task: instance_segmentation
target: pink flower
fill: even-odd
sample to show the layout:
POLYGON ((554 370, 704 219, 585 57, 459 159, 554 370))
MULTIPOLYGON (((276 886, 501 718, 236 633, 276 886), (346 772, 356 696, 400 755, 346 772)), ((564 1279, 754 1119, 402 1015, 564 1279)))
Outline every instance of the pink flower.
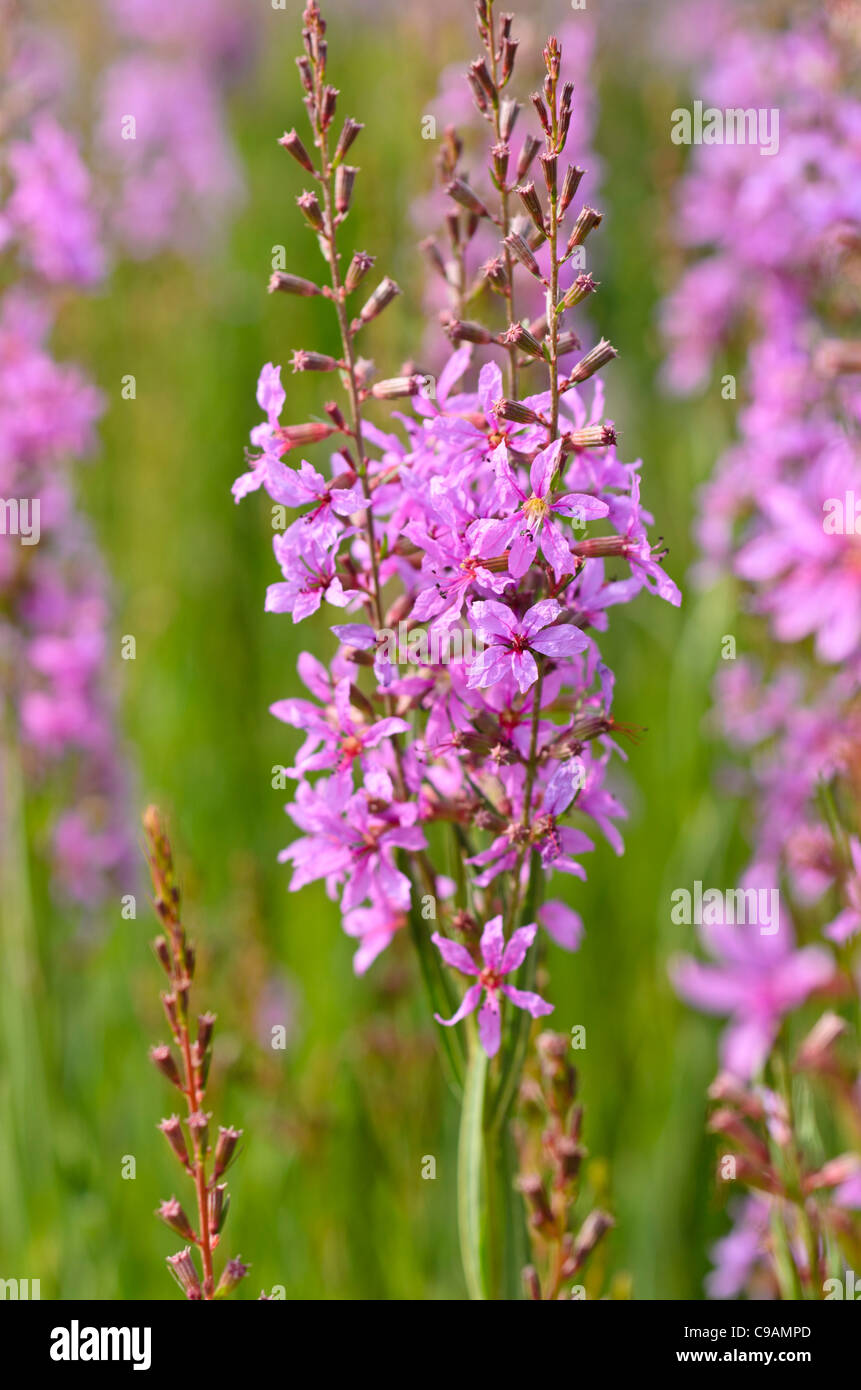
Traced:
POLYGON ((764 935, 756 927, 721 924, 703 927, 702 934, 720 963, 709 966, 687 956, 676 962, 673 976, 676 989, 690 1004, 708 1013, 729 1014, 732 1020, 723 1038, 721 1052, 723 1066, 734 1075, 748 1081, 760 1070, 775 1040, 784 1015, 798 1007, 814 991, 826 985, 834 974, 834 964, 829 954, 819 946, 796 948, 788 921, 784 917, 774 935, 764 935))
POLYGON ((470 666, 468 688, 478 688, 496 683, 511 672, 522 695, 538 680, 538 667, 533 653, 537 652, 554 659, 567 659, 589 647, 589 639, 577 628, 567 624, 550 627, 563 610, 555 599, 544 599, 530 607, 522 619, 518 619, 514 611, 503 604, 492 600, 475 602, 471 605, 470 616, 478 636, 489 645, 470 666))
POLYGON ((451 1027, 477 1008, 483 993, 484 1001, 479 1016, 479 1035, 482 1046, 489 1058, 495 1056, 500 1046, 500 994, 504 994, 515 1006, 528 1011, 533 1018, 551 1013, 554 1008, 534 992, 520 990, 502 983, 503 977, 519 968, 533 942, 537 929, 534 923, 515 930, 508 943, 504 944, 502 916, 498 915, 485 924, 479 947, 485 968, 480 968, 465 947, 435 932, 431 938, 446 963, 464 974, 477 977, 477 983, 468 989, 459 1008, 451 1019, 446 1020, 435 1014, 436 1021, 451 1027))

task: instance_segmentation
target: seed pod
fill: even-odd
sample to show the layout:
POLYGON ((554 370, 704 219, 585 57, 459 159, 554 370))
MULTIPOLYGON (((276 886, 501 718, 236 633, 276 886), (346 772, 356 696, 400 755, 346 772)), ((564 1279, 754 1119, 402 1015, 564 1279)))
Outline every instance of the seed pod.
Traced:
POLYGON ((574 368, 564 383, 564 389, 571 385, 587 380, 611 361, 618 356, 618 352, 607 340, 602 339, 574 368))
POLYGON ((585 173, 584 169, 576 165, 569 165, 564 176, 559 203, 559 212, 560 216, 564 214, 575 196, 580 183, 585 173))
POLYGON ((513 230, 505 236, 504 243, 513 254, 536 279, 543 279, 540 268, 533 253, 525 239, 517 232, 513 230))
POLYGON ((215 1149, 214 1176, 217 1179, 225 1172, 233 1156, 237 1143, 243 1132, 229 1127, 220 1127, 215 1149))
POLYGON ((479 217, 484 217, 488 215, 487 209, 482 201, 464 180, 457 178, 450 181, 445 187, 445 193, 461 206, 479 217))
POLYGON ((541 147, 540 141, 530 134, 526 136, 518 161, 516 173, 516 179, 520 182, 525 178, 534 159, 541 147))
POLYGON ((589 273, 584 273, 577 277, 561 300, 558 306, 559 311, 574 307, 590 294, 595 292, 597 288, 597 283, 589 273))
POLYGON ((315 352, 303 350, 298 350, 293 353, 291 360, 291 368, 294 373, 309 371, 328 372, 338 370, 339 364, 337 360, 327 355, 315 352))
POLYGON ((335 201, 336 211, 341 214, 345 214, 348 210, 352 199, 353 188, 358 169, 352 166, 341 165, 336 169, 335 180, 335 201))
POLYGON ((511 324, 503 336, 503 341, 507 344, 518 348, 529 356, 538 359, 545 359, 545 353, 541 344, 523 324, 511 324))

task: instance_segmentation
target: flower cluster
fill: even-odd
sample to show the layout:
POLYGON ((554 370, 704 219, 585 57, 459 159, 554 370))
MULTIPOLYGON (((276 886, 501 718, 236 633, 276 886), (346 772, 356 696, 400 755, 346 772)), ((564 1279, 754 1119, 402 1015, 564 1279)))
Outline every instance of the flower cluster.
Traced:
POLYGON ((583 171, 564 157, 573 114, 573 85, 562 78, 560 44, 547 40, 542 87, 529 100, 541 137, 529 133, 521 103, 507 95, 518 47, 510 15, 496 17, 486 0, 477 7, 483 54, 470 65, 468 80, 477 109, 492 131, 486 195, 479 195, 455 161, 450 170, 447 223, 453 243, 466 249, 479 230, 496 248, 474 303, 490 323, 448 312, 444 325, 453 350, 437 378, 408 363, 398 376, 378 380, 356 343, 399 291, 385 274, 365 289, 374 258, 358 250, 343 264, 338 239, 348 216, 359 170, 348 162, 362 127, 350 117, 337 121, 338 93, 328 80, 326 26, 313 0, 304 13, 304 54, 298 61, 316 158, 295 129, 279 140, 309 180, 297 203, 323 254, 328 285, 276 271, 270 291, 329 300, 342 333, 339 357, 301 349, 293 354, 292 370, 326 372, 345 387, 347 403, 327 402, 324 418, 296 424, 281 422, 287 395, 278 366, 265 365, 257 399, 265 419, 252 430, 248 470, 233 484, 236 501, 262 486, 275 504, 299 513, 273 541, 283 578, 269 587, 265 607, 299 622, 328 604, 345 615, 331 629, 339 644, 328 670, 306 653, 298 670, 311 699, 280 699, 271 712, 307 736, 288 774, 298 786, 288 813, 302 834, 281 855, 293 867, 291 890, 321 879, 343 910, 345 931, 359 941, 355 967, 362 971, 409 920, 440 1021, 456 1022, 480 1004, 480 1037, 489 1056, 505 1045, 505 1003, 536 1016, 550 1009, 530 988, 537 921, 569 949, 578 945, 583 924, 563 902, 540 903, 542 883, 556 871, 583 878, 582 856, 594 846, 583 825, 592 823, 620 854, 623 808, 608 785, 611 758, 621 754, 612 707, 614 681, 594 637, 608 626, 610 610, 647 589, 676 604, 680 597, 647 533, 652 519, 640 501, 640 464, 620 461, 598 374, 617 354, 603 338, 587 352, 565 322, 567 312, 597 287, 575 255, 602 216, 574 203, 583 171), (455 655, 401 669, 384 638, 397 623, 449 639, 455 655), (446 927, 431 938, 445 963, 474 980, 460 1005, 418 912, 420 890, 431 917, 446 927), (369 419, 369 405, 401 397, 413 403, 388 429, 369 419), (541 320, 520 320, 516 286, 525 279, 545 304, 541 320), (458 883, 434 867, 441 833, 448 832, 458 870, 458 883), (294 453, 329 442, 329 474, 294 453), (477 346, 495 359, 484 361, 473 386, 466 381, 477 346), (464 658, 466 635, 482 644, 477 658, 464 658))
MULTIPOLYGON (((701 385, 720 351, 746 346, 745 401, 738 414, 738 439, 722 457, 702 496, 699 530, 704 578, 729 565, 742 583, 744 609, 763 619, 759 654, 728 665, 716 683, 715 723, 749 762, 735 785, 752 800, 754 845, 743 883, 781 889, 779 934, 763 938, 722 922, 703 931, 718 965, 681 961, 675 975, 680 992, 697 1007, 732 1017, 723 1043, 721 1092, 733 1090, 715 1128, 734 1141, 743 1118, 766 1127, 753 1148, 742 1138, 737 1180, 760 1190, 740 1211, 738 1232, 716 1252, 721 1263, 711 1287, 725 1295, 765 1276, 786 1297, 798 1286, 818 1298, 834 1248, 851 1260, 849 1209, 858 1196, 816 1176, 817 1165, 798 1140, 791 1094, 777 1085, 786 1072, 786 1037, 796 1034, 795 1012, 813 995, 858 993, 853 941, 861 925, 859 906, 858 698, 861 663, 861 581, 854 501, 861 480, 855 439, 861 415, 858 344, 846 332, 858 299, 861 217, 857 171, 861 150, 861 104, 848 95, 858 59, 838 6, 777 31, 754 22, 746 6, 729 7, 728 32, 696 79, 720 105, 780 111, 780 147, 766 159, 750 144, 699 147, 682 183, 681 212, 688 243, 703 249, 665 306, 670 382, 682 390, 701 385)), ((846 1108, 846 1126, 857 1144, 857 1101, 846 1108)))
POLYGON ((195 1231, 180 1202, 174 1196, 162 1203, 156 1214, 188 1244, 178 1253, 167 1258, 167 1265, 189 1301, 221 1299, 233 1291, 249 1269, 238 1257, 228 1260, 216 1286, 213 1269, 213 1253, 219 1244, 230 1203, 225 1178, 243 1131, 221 1126, 213 1145, 210 1141, 210 1113, 203 1109, 211 1063, 215 1015, 207 1012, 198 1016, 194 1039, 190 1022, 190 992, 195 972, 196 952, 182 925, 180 892, 170 843, 159 811, 149 806, 143 818, 156 912, 165 932, 153 942, 154 952, 168 979, 169 988, 161 997, 168 1026, 179 1055, 179 1062, 170 1045, 162 1044, 150 1049, 151 1060, 161 1074, 183 1094, 187 1109, 185 1125, 177 1114, 161 1121, 159 1126, 181 1167, 194 1183, 199 1228, 195 1231), (201 1251, 202 1279, 190 1250, 193 1244, 201 1251))
POLYGON ((258 23, 241 0, 208 0, 204 23, 196 0, 100 0, 118 47, 101 78, 97 98, 96 158, 101 175, 110 186, 108 221, 113 241, 141 259, 175 246, 190 256, 221 224, 242 193, 242 178, 226 125, 224 102, 226 84, 244 70, 256 44, 258 23))
MULTIPOLYGON (((29 786, 64 779, 64 811, 54 822, 52 860, 57 888, 75 900, 95 902, 129 862, 129 838, 121 831, 124 786, 107 678, 108 587, 88 527, 76 508, 73 465, 93 451, 95 427, 104 406, 101 394, 77 366, 57 361, 48 346, 57 314, 56 293, 63 288, 90 289, 104 273, 105 255, 91 180, 75 140, 50 112, 59 81, 54 51, 44 37, 23 24, 14 5, 2 7, 10 54, 3 97, 4 137, 0 158, 6 195, 0 219, 0 245, 10 272, 0 302, 0 673, 9 700, 3 712, 3 740, 10 748, 20 743, 29 786)), ((4 800, 4 836, 17 810, 4 800)))

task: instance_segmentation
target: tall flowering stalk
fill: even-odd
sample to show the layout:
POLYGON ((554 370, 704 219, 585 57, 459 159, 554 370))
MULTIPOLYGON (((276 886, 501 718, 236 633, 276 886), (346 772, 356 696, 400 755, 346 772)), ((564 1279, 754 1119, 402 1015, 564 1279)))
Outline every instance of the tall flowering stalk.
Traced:
POLYGON ((329 83, 326 26, 314 0, 304 10, 304 55, 297 59, 312 131, 308 143, 293 129, 279 141, 309 179, 297 202, 322 251, 328 284, 276 271, 270 291, 330 300, 340 329, 340 355, 298 349, 292 370, 325 372, 342 383, 346 405, 328 401, 324 419, 281 425, 286 393, 273 363, 262 370, 257 399, 267 418, 251 432, 250 468, 233 484, 236 500, 262 486, 276 504, 304 510, 272 543, 284 579, 268 588, 266 608, 301 621, 328 604, 352 616, 331 629, 340 644, 328 670, 306 652, 298 665, 311 699, 280 699, 271 712, 307 736, 289 773, 298 786, 288 812, 302 834, 280 856, 293 865, 292 891, 322 878, 358 948, 355 965, 360 974, 405 927, 414 942, 451 1082, 463 1099, 458 1168, 459 1222, 467 1285, 473 1297, 497 1296, 504 1288, 516 1221, 509 1121, 534 1020, 553 1009, 536 991, 539 922, 566 949, 579 946, 583 923, 564 901, 542 902, 544 882, 556 870, 583 879, 580 857, 594 846, 579 822, 593 821, 619 854, 623 843, 614 822, 625 811, 606 784, 618 734, 632 733, 611 714, 613 680, 591 632, 606 629, 609 609, 647 588, 676 604, 680 596, 648 539, 637 464, 621 463, 597 374, 617 353, 604 339, 586 353, 566 323, 567 312, 598 287, 582 266, 581 248, 602 217, 590 207, 573 208, 582 170, 563 159, 573 113, 573 87, 562 79, 560 44, 547 40, 543 89, 530 98, 542 136, 527 134, 515 159, 510 143, 523 106, 505 95, 518 50, 512 21, 484 0, 476 7, 483 54, 469 68, 469 85, 492 134, 488 168, 496 200, 479 197, 451 148, 448 231, 453 245, 467 247, 480 226, 498 243, 475 301, 476 313, 498 293, 494 326, 449 311, 443 324, 454 350, 437 379, 411 365, 379 382, 356 342, 399 290, 385 275, 357 310, 352 304, 374 261, 356 250, 344 269, 341 246, 359 170, 346 162, 362 127, 347 117, 335 138, 338 91, 329 83), (371 402, 413 398, 413 413, 397 417, 404 435, 381 429, 367 414, 371 402), (291 452, 330 440, 330 478, 304 459, 296 469, 283 461, 291 452), (526 281, 544 297, 540 320, 518 321, 516 284, 526 281), (472 389, 461 386, 478 345, 488 356, 472 389), (607 560, 623 567, 623 577, 604 573, 607 560), (534 372, 533 395, 520 393, 534 372))
POLYGON ((858 1003, 861 845, 858 711, 861 650, 861 605, 854 498, 861 494, 857 442, 861 410, 858 345, 852 336, 861 264, 860 104, 848 94, 859 67, 858 33, 846 8, 835 4, 778 32, 760 25, 749 6, 733 6, 730 32, 697 77, 705 91, 722 93, 727 106, 756 106, 780 113, 780 149, 766 160, 755 147, 702 147, 682 182, 682 226, 691 245, 704 248, 666 304, 670 381, 683 390, 702 383, 721 348, 747 348, 738 441, 722 457, 703 495, 699 526, 704 577, 730 567, 741 583, 741 605, 761 619, 751 641, 755 654, 727 667, 716 683, 715 721, 746 762, 739 784, 751 803, 753 856, 741 883, 745 890, 780 892, 781 911, 773 935, 714 916, 702 929, 713 963, 684 959, 675 966, 678 989, 694 1006, 731 1017, 721 1048, 722 1070, 710 1091, 715 1107, 709 1123, 726 1149, 718 1175, 750 1195, 736 1207, 736 1229, 718 1246, 709 1288, 716 1296, 820 1297, 857 1262, 861 1240, 860 1049, 847 1006, 858 1003), (809 1033, 813 999, 830 1005, 809 1033), (821 1124, 827 1104, 838 1123, 821 1124))
POLYGON ((187 1113, 184 1121, 175 1114, 161 1121, 159 1126, 178 1161, 194 1186, 198 1225, 195 1231, 180 1202, 174 1196, 162 1203, 156 1214, 188 1244, 166 1262, 189 1301, 220 1299, 232 1292, 248 1271, 238 1256, 228 1261, 216 1286, 213 1258, 229 1208, 226 1175, 243 1131, 221 1126, 213 1146, 210 1142, 211 1112, 204 1111, 216 1016, 208 1012, 198 1015, 195 1028, 190 1017, 190 995, 195 969, 196 952, 182 925, 181 900, 170 843, 161 815, 155 807, 149 807, 143 817, 156 912, 164 931, 153 943, 155 953, 168 979, 169 989, 160 995, 176 1052, 166 1043, 151 1048, 150 1056, 157 1069, 184 1097, 187 1113), (191 1246, 198 1247, 202 1277, 192 1256, 191 1246))

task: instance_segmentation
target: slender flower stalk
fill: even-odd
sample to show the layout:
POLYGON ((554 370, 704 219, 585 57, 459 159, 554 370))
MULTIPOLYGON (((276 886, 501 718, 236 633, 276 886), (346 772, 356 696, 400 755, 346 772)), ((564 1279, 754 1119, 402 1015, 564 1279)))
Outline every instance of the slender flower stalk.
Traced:
POLYGON ((227 1184, 221 1180, 230 1165, 242 1131, 221 1127, 213 1147, 210 1130, 211 1115, 204 1108, 211 1060, 215 1014, 199 1014, 195 1028, 191 1021, 190 999, 197 955, 183 928, 180 895, 171 846, 160 812, 151 805, 142 817, 156 910, 163 932, 152 945, 170 986, 161 996, 174 1047, 163 1043, 151 1049, 150 1056, 157 1069, 184 1097, 187 1112, 184 1121, 175 1113, 158 1125, 184 1172, 193 1181, 197 1213, 196 1231, 176 1197, 162 1203, 156 1214, 187 1242, 186 1248, 166 1261, 187 1298, 192 1301, 219 1299, 231 1292, 248 1270, 237 1257, 228 1262, 216 1286, 213 1260, 228 1208, 227 1184), (203 1278, 198 1273, 190 1247, 199 1249, 203 1278))

